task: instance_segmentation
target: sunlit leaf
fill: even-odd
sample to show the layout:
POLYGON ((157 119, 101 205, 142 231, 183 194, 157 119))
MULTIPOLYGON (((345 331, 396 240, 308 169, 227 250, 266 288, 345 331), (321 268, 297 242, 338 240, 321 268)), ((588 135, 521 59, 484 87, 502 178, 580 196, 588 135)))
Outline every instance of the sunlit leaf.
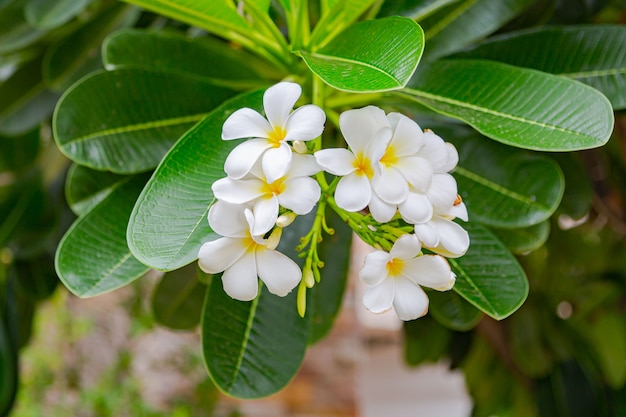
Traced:
POLYGON ((598 147, 607 142, 613 129, 613 111, 607 99, 595 89, 578 82, 549 74, 490 61, 474 60, 443 60, 421 67, 407 88, 394 94, 413 99, 440 113, 465 121, 484 135, 496 140, 513 146, 542 151, 570 151, 598 147))

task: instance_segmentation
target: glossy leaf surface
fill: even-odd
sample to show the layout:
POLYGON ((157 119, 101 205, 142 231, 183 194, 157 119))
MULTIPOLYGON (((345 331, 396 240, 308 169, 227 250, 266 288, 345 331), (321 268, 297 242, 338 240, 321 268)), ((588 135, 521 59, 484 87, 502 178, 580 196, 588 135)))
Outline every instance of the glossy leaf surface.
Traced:
POLYGON ((464 121, 486 136, 512 146, 543 151, 571 151, 598 147, 607 142, 613 129, 613 111, 607 99, 595 89, 578 82, 549 74, 490 61, 474 60, 446 60, 433 63, 423 70, 418 71, 406 90, 396 93, 420 102, 435 111, 464 121))
POLYGON ((419 22, 421 20, 442 8, 452 3, 458 2, 460 0, 400 0, 398 1, 388 1, 384 2, 378 14, 378 17, 399 15, 409 17, 419 22))
POLYGON ((455 259, 448 259, 457 277, 453 290, 483 312, 498 320, 504 319, 520 307, 526 298, 529 290, 528 283, 525 273, 515 258, 502 243, 498 241, 492 233, 477 223, 469 222, 462 225, 469 233, 471 242, 468 252, 462 257, 455 259))
POLYGON ((92 297, 122 287, 146 273, 150 269, 132 256, 125 239, 125 234, 129 216, 137 198, 147 179, 146 175, 130 177, 126 183, 118 188, 99 204, 74 223, 62 238, 56 253, 55 266, 60 279, 70 291, 80 297, 92 297))
POLYGON ((164 274, 154 292, 152 298, 152 309, 155 319, 161 324, 173 329, 183 330, 192 329, 200 324, 206 288, 199 280, 197 264, 191 264, 183 268, 170 272, 164 274))
POLYGON ((514 32, 487 40, 473 49, 454 56, 476 59, 488 59, 522 67, 530 68, 579 80, 601 91, 611 102, 615 109, 626 109, 626 55, 622 54, 626 47, 626 26, 595 25, 576 26, 549 27, 527 31, 514 32))
POLYGON ((458 331, 467 331, 475 327, 483 316, 482 312, 467 301, 454 291, 438 292, 440 291, 428 291, 429 303, 429 313, 442 325, 450 329, 458 331))
POLYGON ((203 81, 179 75, 135 69, 121 69, 113 72, 100 71, 83 79, 67 91, 60 100, 55 110, 53 125, 56 140, 60 150, 76 163, 100 170, 108 170, 118 173, 136 173, 154 168, 177 139, 191 127, 226 98, 232 95, 230 91, 203 81))
POLYGON ((313 52, 300 51, 298 52, 312 71, 328 84, 340 90, 358 92, 391 90, 401 88, 406 85, 415 70, 423 51, 423 33, 420 27, 411 19, 399 17, 392 17, 383 19, 360 22, 349 27, 324 47, 313 52))
POLYGON ((540 248, 548 239, 550 232, 550 222, 546 220, 535 225, 524 228, 516 229, 503 229, 491 228, 491 230, 505 246, 515 254, 523 254, 540 248))
POLYGON ((78 215, 82 215, 98 204, 117 188, 125 184, 128 177, 116 174, 106 171, 97 171, 75 164, 70 167, 67 176, 65 186, 65 194, 67 202, 74 213, 78 215))
POLYGON ((210 228, 207 219, 208 210, 214 199, 211 186, 214 181, 225 176, 223 169, 224 162, 229 152, 236 146, 239 141, 222 141, 221 136, 222 126, 227 117, 234 111, 242 107, 261 108, 262 92, 254 92, 233 98, 212 112, 179 140, 156 170, 139 198, 131 216, 127 234, 129 246, 136 257, 144 263, 156 269, 171 270, 179 268, 197 259, 198 252, 202 244, 217 237, 210 228))

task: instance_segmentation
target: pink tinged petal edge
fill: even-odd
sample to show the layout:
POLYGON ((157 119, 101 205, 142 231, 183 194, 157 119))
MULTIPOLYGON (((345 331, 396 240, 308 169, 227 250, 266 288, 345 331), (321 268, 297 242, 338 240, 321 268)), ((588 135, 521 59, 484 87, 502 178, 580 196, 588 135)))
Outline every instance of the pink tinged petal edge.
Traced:
POLYGON ((232 150, 227 157, 224 164, 224 170, 228 176, 234 179, 240 179, 250 172, 252 168, 257 161, 271 146, 270 142, 265 139, 252 139, 241 143, 232 150))
POLYGON ((393 306, 396 313, 401 320, 406 321, 413 320, 423 316, 428 312, 429 299, 423 290, 408 279, 401 278, 395 280, 395 293, 393 302, 393 306))
POLYGON ((335 200, 338 206, 345 210, 352 212, 356 212, 365 208, 371 199, 372 195, 371 187, 367 177, 354 173, 350 173, 340 179, 340 180, 335 191, 335 200))
POLYGON ((291 259, 287 256, 277 251, 264 248, 257 248, 256 260, 259 277, 265 284, 271 293, 280 296, 284 296, 291 292, 300 281, 302 277, 302 273, 298 265, 291 259))
POLYGON ((420 252, 421 246, 417 237, 413 234, 405 234, 396 240, 390 252, 390 256, 395 259, 408 260, 416 257, 420 252))
MULTIPOLYGON (((368 145, 374 138, 377 132, 384 127, 391 128, 383 110, 374 106, 368 106, 363 108, 350 110, 341 113, 339 122, 341 131, 349 147, 356 153, 365 151, 368 145)), ((391 137, 391 130, 389 135, 391 137)))
POLYGON ((254 223, 251 229, 252 236, 262 236, 270 230, 274 226, 278 216, 279 208, 278 198, 275 195, 270 198, 262 198, 256 201, 253 209, 254 219, 254 223))
POLYGON ((394 301, 394 297, 398 294, 394 294, 395 290, 395 283, 397 280, 389 278, 384 280, 378 285, 366 288, 363 298, 363 303, 367 309, 374 313, 381 313, 390 309, 394 301))
POLYGON ((373 192, 369 204, 369 211, 372 216, 376 221, 381 223, 385 223, 391 220, 396 213, 397 209, 397 205, 391 204, 385 202, 377 196, 375 192, 373 192))
POLYGON ((404 271, 406 278, 419 285, 435 289, 441 291, 445 291, 451 289, 454 284, 455 280, 450 267, 446 259, 438 255, 422 255, 406 263, 404 271))
POLYGON ((291 178, 298 177, 302 177, 314 175, 321 171, 321 168, 313 155, 306 155, 294 153, 293 152, 291 166, 289 170, 286 175, 286 177, 291 178))
POLYGON ((263 181, 256 179, 247 179, 237 180, 227 177, 218 180, 213 183, 212 188, 215 197, 220 200, 234 204, 241 204, 249 202, 263 195, 263 181))
POLYGON ((380 175, 375 176, 372 181, 372 187, 377 195, 385 202, 391 204, 400 204, 405 201, 409 193, 409 186, 403 175, 398 170, 391 168, 386 169, 384 167, 381 171, 380 175))
POLYGON ((223 273, 222 278, 222 282, 224 290, 230 297, 242 301, 249 301, 254 299, 258 293, 258 281, 255 257, 254 252, 252 251, 247 253, 223 273))
POLYGON ((377 286, 388 277, 387 264, 391 259, 389 253, 382 251, 376 251, 368 254, 365 259, 364 264, 359 273, 359 277, 362 282, 368 286, 377 286))
POLYGON ((203 244, 199 250, 198 259, 199 266, 205 273, 214 274, 222 272, 230 267, 240 258, 244 255, 247 249, 245 245, 245 239, 241 238, 235 238, 223 237, 203 244))
POLYGON ((414 224, 424 223, 430 220, 434 213, 432 204, 425 194, 410 192, 405 202, 399 205, 398 209, 403 219, 409 223, 414 224))
POLYGON ((292 159, 292 151, 288 144, 282 142, 279 147, 267 149, 262 157, 262 169, 268 183, 272 183, 286 174, 290 167, 292 159))
POLYGON ((239 237, 237 238, 247 237, 249 230, 243 208, 240 204, 233 204, 222 201, 218 201, 210 207, 208 215, 208 221, 209 225, 214 232, 223 236, 230 237, 239 237))
POLYGON ((423 144, 423 132, 417 123, 403 114, 392 112, 387 115, 387 117, 393 130, 393 135, 390 143, 395 147, 397 155, 412 155, 417 153, 423 144))
POLYGON ((287 118, 285 126, 286 136, 284 140, 291 141, 297 140, 304 141, 312 140, 321 135, 324 129, 324 124, 326 120, 326 116, 323 110, 317 106, 312 104, 308 104, 297 109, 287 118))
POLYGON ((338 176, 344 176, 356 170, 355 169, 354 163, 355 159, 355 155, 347 149, 341 148, 336 148, 334 149, 326 149, 317 151, 314 155, 317 162, 325 171, 338 176))
POLYGON ((435 218, 431 221, 437 230, 439 238, 439 243, 432 250, 445 256, 454 258, 459 257, 465 254, 469 247, 470 241, 468 232, 456 223, 450 220, 439 218, 435 218))
POLYGON ((226 120, 222 128, 222 140, 228 140, 246 138, 267 138, 272 129, 267 120, 257 112, 249 108, 242 108, 231 114, 226 120))
POLYGON ((310 212, 319 200, 321 195, 321 190, 319 184, 311 178, 307 177, 295 177, 284 182, 285 190, 278 196, 278 200, 281 206, 291 210, 298 215, 304 215, 310 212))
POLYGON ((267 89, 264 94, 263 101, 265 113, 272 127, 280 126, 284 128, 287 120, 296 102, 300 96, 302 91, 300 86, 298 84, 289 82, 280 82, 267 89))

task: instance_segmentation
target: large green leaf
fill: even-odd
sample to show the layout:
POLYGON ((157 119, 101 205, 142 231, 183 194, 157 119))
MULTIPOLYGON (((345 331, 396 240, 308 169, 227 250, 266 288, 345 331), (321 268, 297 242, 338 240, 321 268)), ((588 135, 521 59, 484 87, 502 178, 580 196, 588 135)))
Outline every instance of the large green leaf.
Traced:
POLYGON ((269 293, 264 285, 259 296, 251 302, 242 302, 230 298, 223 290, 220 278, 216 275, 210 285, 205 303, 202 324, 202 336, 204 359, 210 375, 217 387, 226 394, 241 398, 256 398, 273 394, 285 386, 293 377, 299 369, 307 346, 309 321, 308 317, 302 318, 298 315, 296 307, 296 290, 285 297, 278 297, 269 293))
POLYGON ((102 66, 99 50, 104 38, 111 32, 119 28, 131 25, 137 20, 139 13, 138 9, 119 3, 97 15, 95 19, 74 32, 69 36, 63 38, 47 49, 43 64, 43 77, 48 87, 56 91, 63 91, 80 78, 102 66))
POLYGON ((129 68, 112 71, 100 71, 83 79, 64 93, 55 110, 53 122, 54 135, 60 150, 76 163, 100 170, 108 170, 118 173, 132 173, 146 171, 156 166, 167 151, 182 134, 233 93, 225 89, 201 80, 180 75, 129 68))
POLYGON ((228 154, 239 141, 222 141, 221 136, 222 126, 227 117, 234 111, 245 106, 261 110, 262 92, 258 91, 233 98, 212 112, 179 140, 163 160, 153 175, 139 198, 130 218, 127 236, 129 246, 136 257, 144 263, 156 269, 171 270, 179 268, 197 259, 198 251, 203 243, 212 240, 217 236, 209 227, 207 218, 208 210, 214 199, 211 186, 214 181, 224 176, 223 164, 228 154))
POLYGON ((65 186, 65 192, 66 200, 73 212, 78 215, 82 215, 98 204, 117 188, 125 184, 128 177, 111 173, 107 171, 96 171, 74 163, 70 168, 67 175, 65 186))
POLYGON ((426 362, 437 362, 444 354, 452 339, 452 332, 448 329, 440 324, 428 315, 415 320, 409 321, 403 323, 404 337, 404 351, 406 363, 410 366, 416 366, 426 362))
POLYGON ((259 84, 258 67, 264 68, 255 57, 241 50, 234 49, 224 42, 211 38, 192 38, 173 32, 148 31, 135 29, 119 31, 107 38, 103 46, 103 61, 108 70, 126 67, 134 67, 195 76, 204 78, 218 85, 246 86, 259 84))
POLYGON ((61 25, 67 22, 76 16, 86 8, 93 0, 57 0, 53 1, 47 0, 27 0, 24 6, 24 13, 27 21, 35 27, 45 29, 53 28, 61 25))
POLYGON ((378 17, 392 16, 399 15, 409 17, 417 21, 425 18, 443 7, 447 6, 460 0, 397 0, 395 1, 385 1, 379 11, 378 17))
POLYGON ((491 61, 473 60, 445 60, 433 63, 418 71, 410 83, 410 87, 394 94, 415 100, 440 113, 463 120, 488 137, 513 146, 542 151, 570 151, 598 147, 607 142, 613 129, 613 111, 607 99, 596 90, 579 82, 533 70, 515 67, 491 61))
POLYGON ((429 303, 429 312, 433 318, 446 327, 453 330, 460 331, 466 331, 470 330, 476 326, 483 316, 482 312, 467 301, 455 292, 451 291, 442 292, 438 291, 428 291, 429 303))
POLYGON ((563 195, 565 184, 559 165, 547 156, 516 149, 483 138, 467 136, 459 140, 449 138, 458 148, 460 160, 459 165, 454 172, 458 185, 458 189, 467 207, 471 220, 499 228, 519 228, 535 225, 547 219, 555 212, 563 195))
POLYGON ((505 229, 491 228, 491 230, 505 246, 515 254, 524 254, 535 250, 542 246, 548 239, 550 232, 550 222, 546 220, 535 225, 524 228, 514 229, 505 229))
POLYGON ((457 57, 492 60, 518 66, 530 68, 579 80, 601 91, 611 102, 615 109, 626 109, 626 55, 621 52, 626 49, 626 27, 605 25, 587 26, 548 27, 511 33, 487 40, 472 50, 455 55, 457 57))
POLYGON ((302 51, 298 52, 312 71, 328 84, 339 90, 359 92, 392 90, 404 87, 415 70, 423 51, 424 40, 421 28, 411 19, 400 17, 390 17, 382 19, 359 22, 349 27, 324 47, 312 52, 302 51))
POLYGON ((125 239, 125 233, 128 219, 137 198, 148 177, 144 174, 129 178, 125 184, 117 189, 90 211, 74 222, 62 239, 57 249, 55 260, 55 266, 60 279, 70 291, 80 297, 92 297, 122 287, 146 273, 150 269, 132 256, 125 239))
POLYGON ((449 5, 421 22, 424 29, 428 47, 425 53, 425 58, 431 60, 455 52, 495 31, 536 1, 534 0, 462 0, 449 5))
POLYGON ((462 225, 470 233, 470 246, 468 252, 462 257, 455 259, 448 259, 457 277, 454 290, 473 305, 495 319, 500 320, 505 318, 519 308, 526 298, 529 290, 528 282, 524 271, 515 258, 495 236, 481 225, 470 222, 462 225))
POLYGON ((152 309, 155 319, 161 324, 173 329, 181 330, 192 329, 200 324, 205 296, 206 288, 200 281, 198 268, 196 264, 191 264, 180 269, 170 272, 164 274, 154 292, 151 301, 152 309))

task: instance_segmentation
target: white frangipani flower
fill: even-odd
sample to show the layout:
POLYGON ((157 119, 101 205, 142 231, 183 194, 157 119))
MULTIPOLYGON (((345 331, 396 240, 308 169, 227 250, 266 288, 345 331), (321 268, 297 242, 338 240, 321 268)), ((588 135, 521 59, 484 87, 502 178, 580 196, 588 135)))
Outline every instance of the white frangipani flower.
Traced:
POLYGON ((214 182, 212 189, 216 198, 222 201, 234 204, 247 204, 252 205, 255 219, 254 227, 251 231, 252 235, 262 235, 270 230, 275 225, 279 212, 279 206, 283 206, 298 215, 304 215, 310 212, 319 200, 321 193, 319 184, 309 176, 316 174, 320 169, 312 155, 293 154, 291 166, 283 177, 279 178, 272 182, 268 181, 258 163, 253 167, 248 175, 242 179, 223 178, 214 182))
POLYGON ((335 191, 335 200, 338 206, 347 211, 354 212, 364 209, 370 202, 372 195, 372 181, 379 169, 378 162, 383 155, 388 141, 391 137, 392 132, 385 116, 384 111, 374 106, 370 106, 363 108, 343 112, 340 117, 340 129, 350 149, 324 149, 315 153, 315 157, 319 165, 326 171, 334 175, 342 176, 335 191))
POLYGON ((199 252, 199 266, 204 272, 212 274, 223 272, 222 281, 225 292, 232 298, 243 301, 250 301, 258 295, 258 278, 262 280, 271 293, 281 296, 287 295, 301 281, 302 273, 298 265, 287 256, 275 250, 277 239, 265 239, 261 236, 251 234, 255 219, 252 211, 244 205, 235 205, 219 201, 210 208, 208 216, 210 227, 223 237, 203 244, 199 252))
POLYGON ((428 297, 420 286, 424 286, 442 291, 449 290, 454 284, 456 276, 452 272, 448 263, 443 257, 436 255, 420 255, 421 248, 418 240, 414 234, 405 234, 397 240, 389 253, 382 251, 376 251, 367 255, 364 265, 360 273, 360 278, 368 287, 365 292, 363 302, 367 309, 375 313, 381 313, 393 307, 400 320, 413 320, 426 314, 428 307, 428 297))
POLYGON ((249 108, 243 108, 236 111, 228 117, 223 126, 222 139, 227 140, 246 138, 253 138, 240 144, 232 150, 226 159, 224 169, 228 176, 235 179, 241 179, 250 171, 257 161, 261 159, 263 173, 270 183, 285 175, 291 163, 292 151, 287 141, 307 141, 318 137, 323 131, 325 120, 325 112, 314 104, 305 105, 292 112, 293 107, 300 96, 302 91, 300 85, 289 82, 281 82, 267 89, 263 99, 264 109, 267 119, 256 111, 249 108))
POLYGON ((464 221, 468 221, 468 213, 465 205, 461 200, 459 195, 453 204, 444 208, 434 206, 434 212, 432 217, 429 221, 417 224, 414 227, 415 234, 425 247, 441 255, 453 258, 459 257, 465 254, 469 247, 470 242, 469 235, 463 227, 453 221, 454 218, 459 218, 464 221))

